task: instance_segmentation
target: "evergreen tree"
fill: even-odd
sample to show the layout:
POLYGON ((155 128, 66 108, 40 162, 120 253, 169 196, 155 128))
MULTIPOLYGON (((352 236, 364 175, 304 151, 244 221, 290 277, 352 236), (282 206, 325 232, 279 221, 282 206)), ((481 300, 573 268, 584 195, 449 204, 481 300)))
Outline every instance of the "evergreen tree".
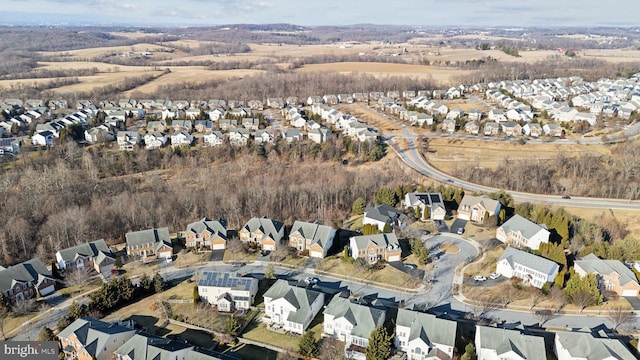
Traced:
POLYGON ((192 294, 193 300, 195 304, 199 303, 201 299, 200 298, 198 290, 198 286, 196 285, 195 284, 193 288, 193 292, 192 294))
POLYGON ((265 279, 275 279, 275 273, 273 264, 269 263, 266 268, 265 271, 264 275, 265 279))
POLYGON ((139 288, 142 290, 143 294, 150 294, 154 292, 153 283, 152 279, 145 273, 143 273, 139 284, 139 288))
POLYGON ((598 281, 595 274, 591 273, 583 277, 578 274, 572 269, 570 271, 570 276, 566 284, 564 291, 567 296, 572 303, 583 309, 588 306, 598 305, 603 302, 603 298, 598 287, 598 281))
POLYGON ((51 265, 51 274, 54 279, 60 279, 60 274, 57 265, 56 261, 54 260, 51 265))
POLYGON ((300 339, 298 344, 299 352, 303 355, 310 357, 315 357, 318 353, 318 343, 315 339, 313 331, 306 331, 300 339))
POLYGON ((383 233, 387 234, 392 232, 392 228, 390 224, 386 223, 384 226, 382 233, 383 233))
POLYGON ((350 261, 351 259, 351 257, 349 255, 349 248, 346 244, 343 249, 343 259, 346 261, 350 261))
POLYGON ((352 205, 352 214, 356 215, 360 215, 364 213, 366 206, 366 204, 364 198, 360 197, 359 197, 354 200, 354 201, 352 205))
POLYGON ((37 340, 38 341, 56 341, 55 336, 53 332, 50 328, 46 327, 43 327, 39 333, 37 340))
POLYGON ((156 273, 153 279, 154 289, 156 293, 159 293, 165 290, 166 286, 165 282, 161 275, 158 273, 156 273))
POLYGON ((375 201, 376 205, 386 204, 393 207, 396 203, 397 201, 395 193, 388 187, 381 187, 375 195, 375 201))
POLYGON ((239 330, 241 326, 240 324, 234 316, 229 316, 225 321, 225 332, 230 335, 235 336, 237 335, 239 330))
POLYGON ((381 326, 377 326, 374 331, 373 330, 369 339, 369 344, 366 350, 366 360, 385 360, 390 357, 391 337, 387 333, 386 327, 381 326))

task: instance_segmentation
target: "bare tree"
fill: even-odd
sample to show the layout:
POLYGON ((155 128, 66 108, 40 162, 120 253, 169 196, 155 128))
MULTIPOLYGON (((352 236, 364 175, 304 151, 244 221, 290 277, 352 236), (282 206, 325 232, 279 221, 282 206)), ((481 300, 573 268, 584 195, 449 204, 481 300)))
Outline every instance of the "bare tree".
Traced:
POLYGON ((14 314, 21 316, 23 315, 27 315, 34 307, 35 301, 32 299, 20 299, 22 300, 17 300, 13 305, 12 307, 14 314))
POLYGON ((552 310, 548 309, 541 309, 536 311, 535 310, 536 319, 537 317, 540 326, 542 326, 549 320, 553 317, 554 313, 552 310))
POLYGON ((556 287, 552 287, 550 295, 553 300, 555 304, 555 311, 558 312, 566 305, 568 300, 563 290, 556 287))
POLYGON ((333 338, 329 337, 325 337, 322 341, 320 345, 319 352, 319 359, 323 360, 344 359, 344 351, 343 353, 344 344, 333 338))
POLYGON ((633 311, 627 310, 620 306, 615 306, 610 308, 607 312, 607 318, 611 321, 613 329, 616 330, 620 326, 624 324, 629 322, 634 316, 633 311))
POLYGON ((545 297, 544 296, 538 289, 532 289, 534 290, 530 292, 530 294, 528 298, 528 304, 531 311, 535 306, 536 306, 543 301, 545 297))
POLYGON ((77 286, 82 290, 90 278, 90 270, 85 267, 78 267, 72 270, 68 270, 65 276, 67 286, 73 286, 73 285, 77 286))
POLYGON ((585 290, 578 290, 578 291, 574 293, 572 297, 573 303, 579 307, 580 311, 580 313, 587 307, 594 304, 596 300, 592 294, 585 290))
MULTIPOLYGON (((8 307, 3 303, 1 304, 0 305, 0 334, 2 334, 3 341, 6 341, 6 337, 4 329, 5 322, 10 312, 8 307)), ((0 300, 4 300, 2 299, 0 299, 0 300)))

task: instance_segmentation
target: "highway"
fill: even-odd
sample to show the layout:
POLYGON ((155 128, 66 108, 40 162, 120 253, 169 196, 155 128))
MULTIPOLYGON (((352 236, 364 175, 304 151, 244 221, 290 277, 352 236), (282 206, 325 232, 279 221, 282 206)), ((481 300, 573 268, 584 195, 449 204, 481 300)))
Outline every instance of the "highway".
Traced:
MULTIPOLYGON (((504 189, 495 188, 469 182, 452 176, 441 171, 434 167, 425 160, 416 148, 415 139, 417 137, 405 124, 397 124, 404 131, 404 135, 391 135, 382 137, 396 153, 404 163, 424 175, 438 181, 462 188, 466 191, 475 192, 496 192, 504 189), (397 138, 407 139, 409 145, 409 149, 400 149, 395 140, 397 138)), ((636 200, 582 197, 576 197, 564 198, 560 195, 553 195, 530 193, 506 190, 504 191, 508 193, 513 197, 514 201, 566 207, 596 208, 601 209, 624 210, 640 210, 640 201, 636 200)), ((396 120, 387 117, 392 121, 396 120)))

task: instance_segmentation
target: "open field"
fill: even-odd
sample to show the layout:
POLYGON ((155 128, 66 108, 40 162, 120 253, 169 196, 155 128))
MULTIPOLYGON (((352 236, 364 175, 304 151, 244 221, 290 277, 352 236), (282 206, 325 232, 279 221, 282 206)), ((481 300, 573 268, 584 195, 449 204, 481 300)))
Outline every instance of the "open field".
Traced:
POLYGON ((488 168, 494 168, 506 159, 513 160, 520 160, 529 159, 533 161, 541 161, 554 158, 560 153, 570 156, 575 156, 586 153, 599 154, 610 154, 610 147, 602 145, 560 144, 547 143, 535 144, 531 143, 523 144, 507 142, 500 142, 473 140, 435 138, 429 140, 429 151, 426 155, 427 160, 435 166, 445 172, 454 173, 456 169, 472 163, 476 166, 488 168))

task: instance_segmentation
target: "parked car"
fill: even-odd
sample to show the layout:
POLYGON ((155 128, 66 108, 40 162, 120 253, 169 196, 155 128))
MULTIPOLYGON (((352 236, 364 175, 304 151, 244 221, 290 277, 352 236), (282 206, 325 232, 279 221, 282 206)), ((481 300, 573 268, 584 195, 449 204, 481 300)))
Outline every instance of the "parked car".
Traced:
POLYGON ((304 280, 305 283, 309 285, 313 284, 317 284, 319 281, 319 279, 318 278, 306 277, 304 280))
POLYGON ((458 235, 462 235, 464 231, 464 228, 463 227, 459 227, 456 232, 458 235))
POLYGON ((484 276, 478 275, 477 274, 474 278, 475 281, 485 281, 488 279, 484 276))
POLYGON ((570 199, 572 198, 568 195, 564 195, 563 194, 562 199, 570 199))
POLYGON ((494 280, 500 277, 502 275, 496 272, 495 272, 493 273, 488 277, 493 280, 494 280))

